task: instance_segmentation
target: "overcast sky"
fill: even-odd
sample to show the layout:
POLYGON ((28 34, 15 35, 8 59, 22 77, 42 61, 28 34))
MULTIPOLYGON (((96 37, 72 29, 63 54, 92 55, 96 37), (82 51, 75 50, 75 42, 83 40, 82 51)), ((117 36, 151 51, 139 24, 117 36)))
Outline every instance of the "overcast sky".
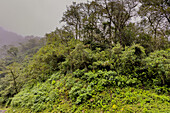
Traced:
POLYGON ((87 2, 87 0, 0 0, 0 26, 7 30, 11 31, 24 36, 31 35, 39 36, 43 36, 47 33, 51 32, 51 31, 55 30, 56 27, 60 27, 61 25, 59 22, 61 19, 64 11, 66 11, 66 6, 68 6, 74 2, 74 1, 78 3, 81 2, 87 2))

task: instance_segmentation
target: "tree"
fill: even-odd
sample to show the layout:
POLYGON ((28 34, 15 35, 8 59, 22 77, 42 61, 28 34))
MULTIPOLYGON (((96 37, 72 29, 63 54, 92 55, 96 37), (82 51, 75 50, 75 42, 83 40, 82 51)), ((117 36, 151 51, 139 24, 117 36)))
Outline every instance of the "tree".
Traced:
POLYGON ((125 41, 124 40, 126 37, 124 31, 124 29, 128 24, 130 20, 134 15, 135 11, 135 7, 136 8, 138 4, 137 0, 107 0, 101 1, 103 0, 97 0, 97 2, 101 5, 103 9, 102 10, 103 14, 101 14, 105 17, 105 21, 109 27, 108 29, 110 31, 108 32, 110 37, 108 38, 111 38, 111 42, 114 43, 120 42, 121 44, 126 45, 125 41), (112 37, 113 32, 114 32, 114 36, 112 37))
POLYGON ((0 74, 5 73, 5 77, 1 78, 2 82, 3 80, 3 85, 1 86, 4 86, 0 88, 0 95, 8 96, 12 96, 18 93, 20 89, 22 86, 21 81, 24 80, 20 78, 20 66, 17 62, 16 64, 15 62, 7 66, 6 67, 5 63, 1 62, 1 67, 2 71, 1 69, 0 74))
POLYGON ((169 9, 170 3, 170 1, 168 0, 140 0, 140 1, 142 4, 142 9, 143 7, 147 8, 147 6, 150 10, 147 11, 149 11, 148 14, 150 11, 151 10, 155 12, 153 13, 158 13, 170 23, 170 17, 169 12, 170 14, 170 7, 169 9))
POLYGON ((72 27, 72 28, 74 31, 75 37, 76 39, 80 38, 80 33, 79 33, 81 26, 81 13, 79 9, 80 9, 80 5, 78 4, 75 3, 77 2, 73 2, 72 6, 71 4, 70 7, 67 7, 67 10, 63 15, 61 22, 66 22, 67 25, 71 27, 72 27))
POLYGON ((145 27, 143 28, 147 29, 144 31, 150 33, 154 38, 154 42, 157 50, 158 48, 159 50, 159 45, 163 45, 160 43, 164 41, 161 40, 168 40, 167 31, 169 28, 170 21, 169 20, 170 16, 169 15, 170 11, 169 6, 170 5, 169 0, 141 0, 139 1, 143 4, 142 5, 140 8, 139 13, 142 19, 142 21, 145 27), (163 37, 165 38, 160 38, 163 37))
POLYGON ((7 49, 7 53, 12 56, 15 57, 17 57, 18 52, 19 52, 17 47, 11 47, 8 51, 7 49))

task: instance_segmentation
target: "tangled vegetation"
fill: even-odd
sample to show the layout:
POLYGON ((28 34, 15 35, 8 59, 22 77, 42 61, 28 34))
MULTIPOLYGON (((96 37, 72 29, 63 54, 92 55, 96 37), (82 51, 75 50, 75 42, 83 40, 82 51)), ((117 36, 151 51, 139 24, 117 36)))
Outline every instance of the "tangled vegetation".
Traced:
POLYGON ((0 71, 0 104, 9 108, 7 112, 11 113, 14 112, 22 112, 27 113, 31 112, 35 113, 42 112, 46 113, 49 112, 55 113, 56 112, 71 112, 80 113, 106 112, 125 113, 162 112, 166 113, 170 112, 170 61, 170 44, 168 40, 169 30, 165 25, 169 22, 168 18, 166 16, 169 9, 169 3, 165 0, 152 1, 144 0, 134 2, 134 0, 126 0, 122 1, 116 0, 98 0, 90 2, 71 5, 64 14, 62 20, 67 24, 60 29, 57 28, 54 32, 47 34, 45 38, 43 38, 35 43, 35 41, 30 41, 24 45, 24 44, 17 47, 8 48, 6 57, 1 60, 0 71), (138 13, 142 18, 140 25, 130 22, 133 10, 139 3, 142 4, 138 13), (165 11, 159 10, 157 2, 163 5, 165 11), (161 14, 162 20, 158 21, 156 20, 161 14), (146 11, 143 9, 151 8, 152 6, 152 9, 146 11), (143 26, 143 24, 147 24, 150 26, 143 26), (153 14, 148 17, 148 13, 153 14), (152 20, 156 15, 155 21, 152 20), (156 11, 158 13, 152 13, 156 11))

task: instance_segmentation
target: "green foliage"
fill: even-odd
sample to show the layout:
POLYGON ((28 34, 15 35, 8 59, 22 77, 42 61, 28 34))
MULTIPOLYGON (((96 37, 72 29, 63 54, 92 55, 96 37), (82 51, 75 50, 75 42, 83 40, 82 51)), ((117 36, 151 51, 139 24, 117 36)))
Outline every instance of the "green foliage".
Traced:
POLYGON ((140 66, 141 66, 141 62, 142 58, 146 57, 145 56, 145 52, 144 48, 138 45, 133 45, 133 46, 126 48, 125 49, 121 55, 121 59, 120 57, 121 63, 121 70, 124 72, 121 74, 135 74, 134 71, 135 73, 140 66))
POLYGON ((38 80, 43 81, 47 79, 48 77, 48 75, 52 74, 52 72, 59 70, 60 64, 61 62, 65 61, 65 57, 66 57, 68 53, 67 54, 67 50, 66 46, 58 43, 52 43, 54 44, 49 44, 41 48, 34 56, 32 61, 30 61, 27 69, 28 73, 30 73, 31 77, 38 80))
MULTIPOLYGON (((146 102, 141 99, 139 102, 135 94, 142 94, 139 92, 129 92, 130 94, 121 91, 120 88, 127 90, 126 87, 134 87, 138 88, 142 87, 146 89, 150 89, 149 86, 156 92, 160 94, 168 94, 169 90, 168 81, 169 69, 168 71, 169 63, 169 51, 156 51, 152 53, 148 56, 146 56, 144 48, 138 44, 123 48, 120 44, 116 44, 113 48, 104 50, 97 48, 93 51, 81 43, 77 42, 77 44, 71 47, 72 48, 57 43, 49 44, 40 49, 30 62, 29 66, 26 66, 27 70, 31 76, 30 81, 36 79, 31 84, 28 82, 22 90, 12 99, 11 104, 12 109, 21 108, 21 107, 30 109, 31 112, 36 112, 49 111, 47 112, 56 111, 64 112, 69 111, 78 112, 84 109, 92 110, 92 111, 100 109, 103 111, 111 111, 118 112, 122 110, 133 112, 142 112, 146 110, 154 110, 146 106, 141 105, 139 110, 135 105, 142 102, 145 104, 149 102, 148 99, 146 102), (108 90, 110 88, 113 90, 107 93, 111 95, 116 95, 113 100, 118 99, 116 102, 121 101, 122 104, 118 105, 115 103, 109 100, 110 96, 102 97, 108 90), (137 110, 134 110, 126 106, 133 106, 137 110), (166 75, 166 79, 163 79, 162 74, 166 75), (74 108, 73 105, 78 106, 78 108, 74 108), (61 108, 65 106, 71 106, 64 108, 61 108), (162 73, 158 73, 159 69, 162 73), (130 95, 134 96, 132 99, 130 95), (98 97, 97 101, 94 100, 98 97), (160 85, 164 85, 161 88, 160 85), (122 96, 118 96, 120 93, 122 96), (91 101, 93 103, 88 103, 91 101), (123 100, 119 99, 123 98, 123 100)), ((162 101, 160 102, 166 105, 166 103, 170 101, 166 99, 166 102, 162 101)), ((1 98, 1 102, 8 102, 2 98, 1 98)), ((71 42, 66 43, 72 43, 73 39, 71 42)), ((141 90, 141 92, 146 90, 141 90)), ((148 93, 145 95, 149 95, 148 93)))
POLYGON ((39 43, 39 39, 34 40, 34 38, 31 39, 21 44, 20 45, 20 46, 15 47, 8 45, 10 46, 4 46, 4 50, 3 52, 4 56, 1 60, 0 58, 0 98, 4 100, 3 101, 0 105, 8 107, 10 105, 11 99, 14 95, 18 93, 23 86, 28 80, 27 73, 25 70, 26 65, 28 65, 28 62, 30 59, 43 44, 40 41, 39 43), (31 40, 33 41, 30 41, 31 40))
POLYGON ((153 83, 155 83, 152 85, 164 85, 169 83, 170 81, 170 69, 169 71, 170 63, 170 52, 161 50, 162 51, 156 51, 152 53, 146 58, 144 60, 145 64, 146 62, 145 68, 147 68, 148 72, 147 71, 148 77, 149 78, 153 79, 153 83))
POLYGON ((84 74, 85 70, 83 69, 84 70, 77 69, 74 73, 73 71, 73 76, 77 78, 81 78, 84 74))
POLYGON ((135 11, 135 9, 139 4, 133 0, 127 0, 121 1, 117 0, 113 1, 109 0, 97 0, 92 2, 76 4, 75 2, 67 9, 61 21, 67 23, 62 28, 58 28, 53 32, 46 34, 46 37, 41 39, 31 39, 26 43, 16 47, 9 46, 9 47, 4 46, 3 55, 5 50, 10 56, 4 55, 7 56, 0 61, 0 104, 6 105, 6 107, 10 106, 11 108, 10 112, 73 112, 77 113, 81 112, 85 113, 94 112, 113 112, 117 113, 124 112, 136 112, 140 113, 147 112, 170 112, 169 106, 170 101, 169 97, 170 87, 170 56, 169 41, 167 40, 168 34, 166 10, 168 10, 167 6, 167 2, 163 3, 159 0, 157 2, 145 0, 141 0, 142 5, 139 12, 135 11), (139 13, 143 20, 138 24, 134 24, 130 22, 133 16, 132 13, 139 13), (160 10, 158 2, 160 3, 164 9, 160 10))
MULTIPOLYGON (((169 106, 170 105, 169 100, 170 102, 169 96, 162 95, 158 95, 151 90, 144 90, 136 88, 131 87, 121 88, 109 88, 103 92, 94 94, 89 96, 88 90, 82 87, 79 93, 77 89, 79 87, 76 87, 72 89, 70 93, 77 94, 81 93, 77 98, 77 99, 74 105, 68 100, 64 98, 60 95, 60 98, 56 99, 56 103, 55 101, 54 104, 51 104, 51 107, 46 104, 44 104, 44 108, 40 101, 33 105, 37 107, 33 110, 30 109, 29 112, 35 112, 42 111, 42 110, 46 112, 77 112, 83 112, 81 111, 88 112, 117 112, 115 113, 124 112, 137 112, 142 113, 147 111, 148 112, 168 112, 170 111, 169 106), (91 98, 88 100, 86 99, 91 98)), ((19 112, 20 110, 14 108, 10 111, 15 110, 19 112)), ((24 108, 25 111, 30 107, 27 107, 27 109, 24 108)), ((43 94, 41 98, 45 97, 44 96, 43 94)))
MULTIPOLYGON (((54 101, 55 102, 59 97, 59 92, 57 88, 55 88, 55 83, 53 81, 55 80, 52 80, 52 83, 50 82, 51 80, 48 81, 44 83, 38 83, 34 86, 32 87, 34 88, 26 87, 25 88, 25 89, 19 93, 12 99, 11 106, 14 107, 22 107, 26 108, 25 107, 30 109, 35 112, 39 112, 48 108, 48 106, 49 108, 51 103, 52 105, 54 101), (44 105, 47 103, 49 105, 44 105)), ((58 74, 57 74, 54 76, 58 76, 58 74)))
POLYGON ((18 52, 18 48, 16 47, 12 47, 6 52, 9 54, 13 56, 14 57, 16 57, 18 52))

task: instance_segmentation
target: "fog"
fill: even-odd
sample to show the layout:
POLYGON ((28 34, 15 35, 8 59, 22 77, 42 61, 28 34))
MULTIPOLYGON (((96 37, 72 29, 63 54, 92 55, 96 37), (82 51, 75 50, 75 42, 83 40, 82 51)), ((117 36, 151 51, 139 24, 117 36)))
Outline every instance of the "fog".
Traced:
POLYGON ((58 22, 61 20, 63 13, 66 9, 66 6, 68 6, 74 2, 78 2, 76 3, 83 2, 87 2, 87 0, 0 0, 0 26, 10 31, 16 32, 16 33, 24 36, 29 35, 43 36, 48 32, 54 31, 56 27, 60 27, 62 25, 58 22))

